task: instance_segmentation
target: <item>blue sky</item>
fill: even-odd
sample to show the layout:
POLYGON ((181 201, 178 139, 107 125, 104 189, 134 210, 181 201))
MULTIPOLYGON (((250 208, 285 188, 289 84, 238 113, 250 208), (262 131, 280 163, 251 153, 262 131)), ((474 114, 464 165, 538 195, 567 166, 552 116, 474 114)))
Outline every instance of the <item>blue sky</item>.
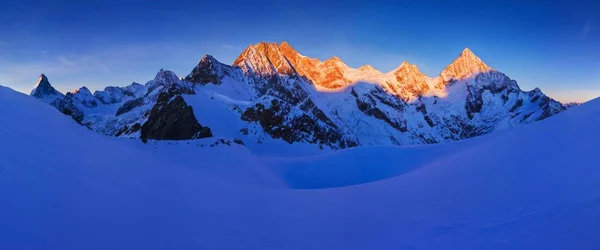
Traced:
POLYGON ((173 70, 180 76, 186 76, 204 54, 210 54, 222 62, 230 64, 247 45, 264 41, 275 42, 288 41, 302 54, 323 59, 336 55, 354 68, 367 63, 382 71, 392 70, 405 60, 415 64, 426 74, 434 77, 466 47, 470 48, 490 66, 505 73, 518 82, 523 89, 528 90, 539 87, 546 93, 562 101, 585 101, 600 95, 600 4, 593 0, 556 3, 532 0, 510 1, 396 1, 392 2, 362 1, 189 1, 122 1, 111 3, 107 1, 21 1, 4 0, 0 11, 0 84, 28 93, 41 72, 47 74, 52 84, 60 90, 66 92, 84 85, 93 90, 110 85, 125 85, 135 82, 146 83, 162 68, 173 70))

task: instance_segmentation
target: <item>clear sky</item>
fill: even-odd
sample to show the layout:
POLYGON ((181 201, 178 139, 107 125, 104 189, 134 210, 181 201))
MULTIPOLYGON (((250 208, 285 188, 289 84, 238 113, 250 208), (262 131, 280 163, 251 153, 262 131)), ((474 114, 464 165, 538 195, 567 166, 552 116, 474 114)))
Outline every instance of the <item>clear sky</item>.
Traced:
POLYGON ((220 1, 116 1, 24 1, 3 0, 0 9, 0 84, 28 93, 41 73, 46 73, 52 84, 60 90, 66 92, 84 85, 93 90, 103 88, 108 85, 125 85, 135 82, 144 83, 152 78, 160 68, 174 70, 180 77, 187 75, 205 53, 229 65, 247 45, 263 41, 276 42, 287 41, 302 54, 323 59, 336 55, 354 68, 369 63, 381 71, 391 70, 405 60, 415 64, 428 76, 435 76, 467 46, 490 66, 505 73, 518 82, 525 91, 539 86, 544 92, 561 101, 585 101, 600 95, 600 0, 575 1, 518 0, 462 1, 454 3, 450 1, 220 1))

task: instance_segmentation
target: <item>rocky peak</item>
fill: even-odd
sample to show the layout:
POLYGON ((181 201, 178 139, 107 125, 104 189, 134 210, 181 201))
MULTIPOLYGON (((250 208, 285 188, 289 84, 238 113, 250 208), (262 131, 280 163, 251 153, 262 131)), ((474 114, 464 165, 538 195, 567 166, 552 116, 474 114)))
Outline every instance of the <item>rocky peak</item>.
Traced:
POLYGON ((31 91, 30 96, 32 96, 38 99, 42 99, 49 103, 53 101, 58 98, 62 98, 65 96, 64 95, 56 90, 50 83, 47 77, 43 74, 41 74, 33 90, 31 91))
POLYGON ((282 41, 279 46, 281 50, 294 50, 295 52, 295 49, 286 41, 282 41))
MULTIPOLYGON (((272 46, 273 44, 264 43, 264 42, 262 43, 248 46, 238 57, 234 62, 232 66, 237 66, 241 68, 246 74, 257 76, 261 76, 265 77, 276 75, 278 71, 267 55, 279 55, 274 50, 276 46, 272 46)), ((280 59, 276 62, 280 64, 284 61, 280 59)))
POLYGON ((363 72, 377 74, 378 74, 382 73, 369 64, 366 64, 362 66, 357 69, 363 72))
POLYGON ((416 65, 408 63, 407 61, 403 61, 400 66, 398 66, 394 71, 393 69, 394 74, 398 75, 399 74, 412 74, 421 75, 425 76, 426 75, 422 74, 416 65))
POLYGON ((349 65, 348 67, 339 57, 335 56, 332 57, 324 61, 323 64, 327 66, 334 66, 339 68, 343 70, 349 69, 349 65))
POLYGON ((171 84, 176 82, 180 80, 179 79, 177 75, 173 72, 168 70, 160 69, 160 70, 156 75, 154 79, 154 81, 158 83, 171 84))
POLYGON ((41 74, 39 77, 37 82, 35 86, 37 87, 41 84, 48 84, 49 86, 49 82, 47 76, 45 74, 41 74))
POLYGON ((341 60, 342 59, 336 56, 332 56, 332 57, 326 60, 327 63, 327 61, 338 62, 344 62, 341 60))
POLYGON ((257 44, 256 47, 262 55, 266 56, 266 57, 271 63, 275 68, 279 74, 292 75, 296 74, 295 69, 284 55, 280 49, 280 46, 275 43, 270 43, 262 42, 264 43, 257 44))
POLYGON ((98 104, 97 99, 86 86, 80 88, 66 94, 67 98, 71 98, 74 105, 79 107, 80 108, 84 107, 91 108, 96 107, 98 104))
POLYGON ((201 59, 199 63, 199 65, 213 65, 219 63, 212 55, 208 54, 205 54, 201 59))
POLYGON ((192 71, 189 75, 184 78, 184 80, 195 83, 203 85, 209 83, 220 84, 222 79, 226 75, 231 75, 229 71, 224 68, 229 68, 231 67, 221 63, 209 54, 203 56, 199 63, 192 71))
POLYGON ((394 70, 392 72, 395 81, 389 87, 388 91, 406 100, 409 100, 422 95, 426 94, 430 89, 427 83, 428 77, 420 71, 416 65, 408 63, 406 60, 401 65, 394 70))
POLYGON ((91 91, 86 87, 84 86, 80 88, 73 91, 73 94, 77 95, 78 94, 83 95, 90 96, 92 95, 91 91))
POLYGON ((158 73, 156 74, 155 78, 147 83, 145 87, 147 88, 146 95, 147 95, 151 93, 156 89, 160 87, 167 88, 172 85, 178 82, 180 82, 180 80, 177 75, 173 72, 168 70, 160 69, 158 73))
POLYGON ((446 83, 453 79, 460 80, 470 77, 478 73, 487 72, 492 70, 492 68, 488 66, 468 48, 465 48, 459 56, 449 65, 443 70, 440 76, 445 83, 446 83))

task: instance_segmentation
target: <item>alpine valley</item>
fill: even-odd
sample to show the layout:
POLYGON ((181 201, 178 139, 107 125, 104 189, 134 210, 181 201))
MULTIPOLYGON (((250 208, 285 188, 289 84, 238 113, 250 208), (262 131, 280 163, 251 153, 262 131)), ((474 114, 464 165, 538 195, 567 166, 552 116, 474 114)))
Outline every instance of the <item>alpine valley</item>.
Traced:
POLYGON ((565 110, 565 106, 545 95, 537 88, 531 91, 523 91, 514 80, 487 65, 467 48, 437 76, 429 77, 420 72, 416 65, 404 62, 391 72, 381 72, 369 65, 351 68, 337 56, 323 61, 302 55, 286 42, 279 43, 262 43, 248 46, 231 65, 224 64, 209 55, 204 56, 186 77, 180 78, 174 72, 161 69, 153 79, 144 84, 133 83, 123 87, 111 86, 92 94, 85 86, 64 95, 52 87, 47 76, 41 75, 31 95, 53 106, 82 125, 105 135, 147 140, 185 140, 209 137, 235 138, 236 143, 258 148, 263 144, 293 144, 322 149, 341 149, 359 146, 428 144, 452 141, 478 136, 547 118, 565 110))

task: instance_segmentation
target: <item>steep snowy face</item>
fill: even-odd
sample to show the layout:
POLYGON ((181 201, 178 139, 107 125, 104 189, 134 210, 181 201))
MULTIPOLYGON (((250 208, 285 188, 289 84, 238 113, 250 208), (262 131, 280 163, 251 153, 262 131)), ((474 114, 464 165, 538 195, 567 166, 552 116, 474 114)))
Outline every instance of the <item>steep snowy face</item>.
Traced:
POLYGON ((42 74, 41 74, 33 90, 31 91, 30 96, 34 97, 48 103, 50 103, 56 100, 57 99, 61 99, 65 96, 64 95, 55 89, 50 83, 46 75, 42 74))
POLYGON ((489 72, 493 69, 488 66, 468 48, 465 48, 459 56, 449 65, 441 72, 440 77, 444 84, 447 83, 453 79, 456 80, 461 80, 479 73, 489 72))

